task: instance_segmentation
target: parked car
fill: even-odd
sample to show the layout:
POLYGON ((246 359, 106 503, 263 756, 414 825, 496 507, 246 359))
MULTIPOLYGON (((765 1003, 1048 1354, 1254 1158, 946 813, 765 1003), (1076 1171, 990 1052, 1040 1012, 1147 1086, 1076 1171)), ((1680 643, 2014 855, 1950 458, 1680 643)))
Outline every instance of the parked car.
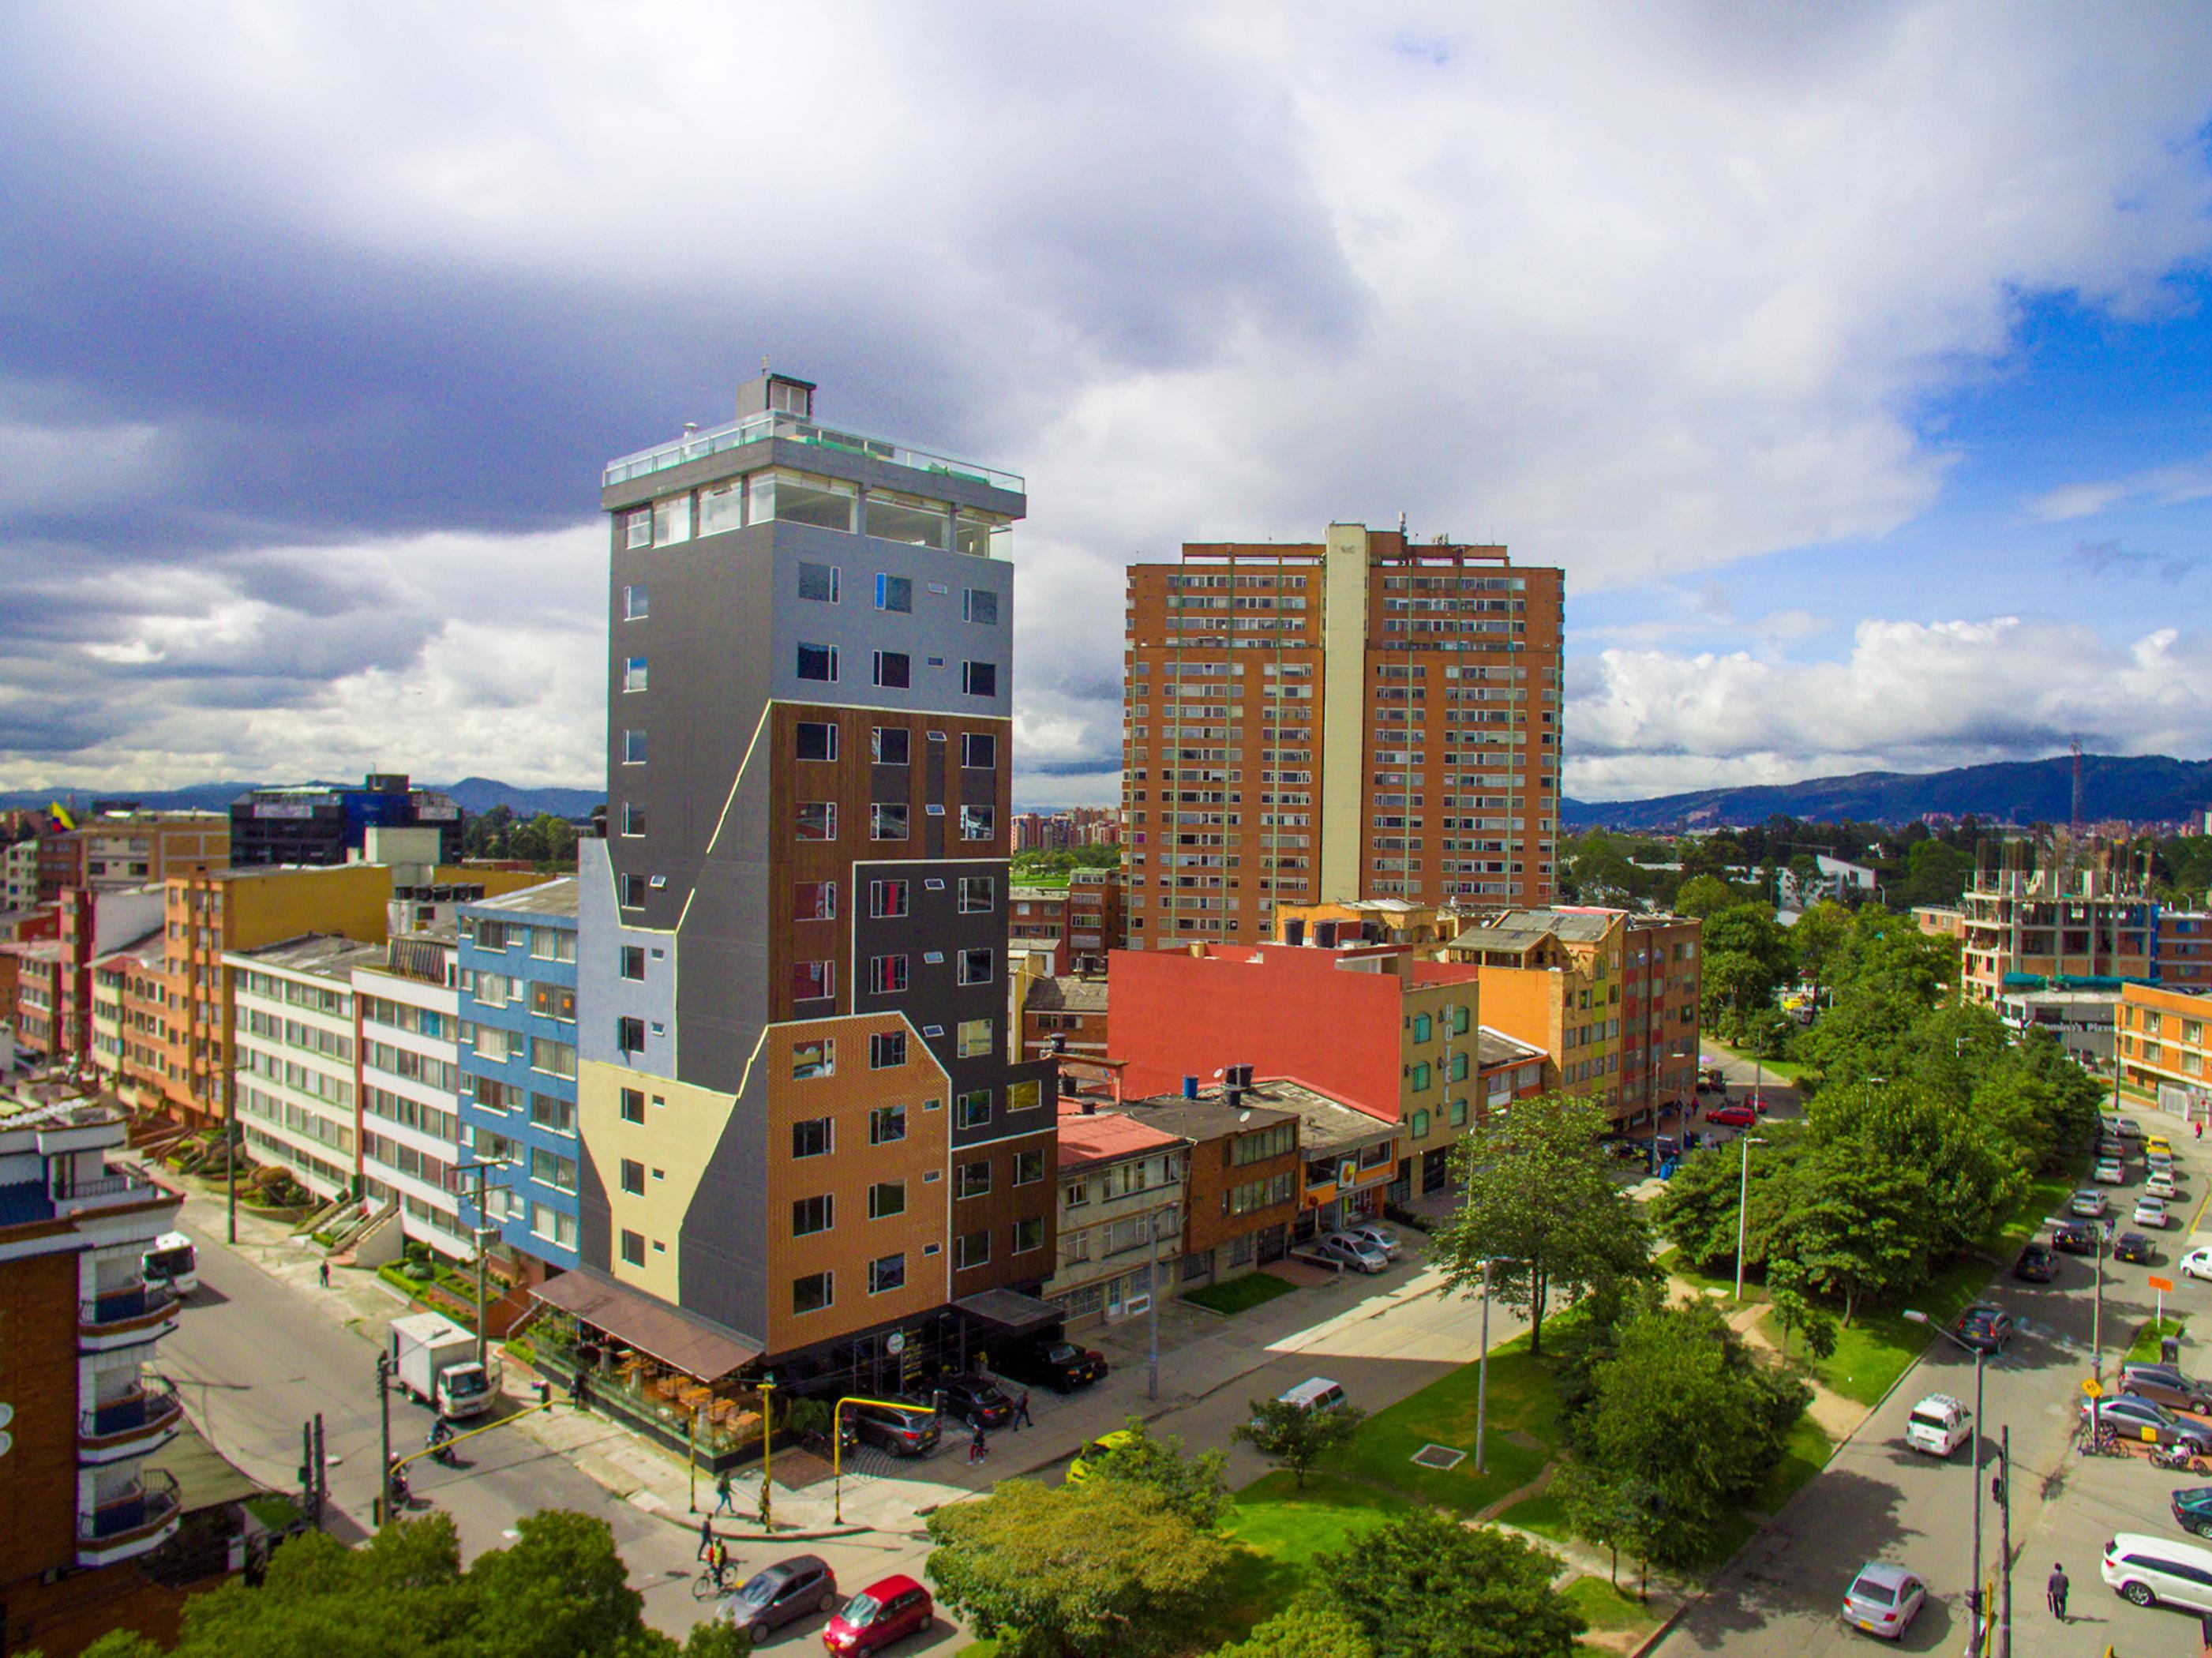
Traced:
POLYGON ((2146 1362, 2125 1362, 2121 1366, 2119 1382, 2120 1393, 2148 1399, 2167 1408, 2202 1415, 2212 1414, 2212 1386, 2187 1376, 2178 1365, 2146 1362))
POLYGON ((1004 1426, 1015 1416, 1015 1403, 994 1383, 982 1376, 968 1373, 942 1377, 936 1384, 945 1413, 972 1428, 979 1426, 994 1430, 1004 1426))
POLYGON ((894 1404, 855 1403, 850 1408, 863 1441, 878 1445, 896 1455, 910 1457, 926 1455, 939 1444, 942 1432, 941 1417, 933 1406, 922 1401, 903 1399, 894 1404))
POLYGON ((2172 1148, 2169 1141, 2160 1134, 2147 1137, 2144 1142, 2146 1155, 2165 1154, 2171 1156, 2172 1148))
POLYGON ((2212 1612, 2212 1550, 2144 1534, 2120 1533, 2106 1542, 2101 1574, 2106 1584, 2136 1606, 2147 1608, 2162 1602, 2201 1612, 2212 1612))
POLYGON ((2136 1201, 2132 1212, 2132 1218, 2135 1224, 2162 1230, 2169 1224, 2164 1200, 2154 1197, 2146 1196, 2136 1201))
POLYGON ((2104 1193, 2093 1187, 2075 1191, 2069 1203, 2069 1211, 2073 1215, 2090 1218, 2100 1218, 2107 1212, 2107 1203, 2104 1193))
POLYGON ((1999 1353, 2014 1332, 2014 1321, 2000 1308, 1988 1303, 1977 1303, 1967 1307, 1953 1324, 1953 1333, 1960 1342, 1970 1348, 1986 1353, 1999 1353))
POLYGON ((1323 1412, 1340 1408, 1349 1401, 1342 1385, 1328 1378, 1316 1376, 1298 1384, 1278 1396, 1278 1403, 1297 1406, 1310 1412, 1323 1412))
POLYGON ((1868 1633, 1893 1640, 1899 1640, 1925 1602, 1925 1584, 1908 1570, 1888 1563, 1871 1562, 1863 1567, 1845 1593, 1841 1612, 1845 1621, 1868 1633))
POLYGON ((2110 1119, 2110 1126, 2112 1131, 2124 1139, 2135 1139, 2142 1137, 2142 1130, 2136 1120, 2125 1116, 2118 1116, 2110 1119))
POLYGON ((833 1611, 840 1598, 834 1570, 826 1561, 815 1555, 796 1555, 764 1568, 722 1600, 715 1616, 745 1632, 753 1645, 763 1643, 775 1630, 811 1612, 833 1611))
POLYGON ((2177 1488, 2170 1493, 2170 1503, 2176 1523, 2184 1530, 2203 1537, 2212 1538, 2212 1485, 2177 1488))
POLYGON ((1972 1415, 1958 1399, 1944 1394, 1930 1394, 1914 1406, 1909 1416, 1905 1436, 1908 1448, 1939 1457, 1948 1457, 1972 1432, 1972 1415))
POLYGON ((2152 1241, 2142 1233, 2131 1231, 2121 1234, 2115 1242, 2113 1253, 2115 1260, 2137 1264, 2152 1264, 2155 1260, 2156 1251, 2152 1241))
POLYGON ((1389 1260, 1381 1249, 1364 1240, 1342 1233, 1332 1233, 1317 1241, 1311 1248, 1324 1262, 1368 1273, 1376 1273, 1386 1270, 1389 1260))
POLYGON ((2200 1279, 2212 1279, 2212 1247, 2201 1247, 2186 1252, 2178 1264, 2178 1269, 2184 1275, 2200 1279))
POLYGON ((2118 1185, 2124 1182, 2125 1177, 2122 1164, 2117 1161, 2107 1160, 2097 1163, 2092 1171, 2093 1181, 2102 1184, 2118 1185))
POLYGON ((1401 1253, 1402 1244, 1399 1236, 1389 1227, 1375 1222, 1365 1222, 1344 1229, 1344 1236, 1363 1240, 1381 1249, 1389 1260, 1395 1260, 1401 1253))
POLYGON ((2148 1194, 2170 1200, 2178 1195, 2176 1177, 2172 1171, 2154 1171, 2146 1179, 2145 1190, 2148 1194))
POLYGON ((1706 1121, 1716 1125, 1726 1127, 1747 1127, 1756 1124, 1758 1118, 1756 1111, 1749 1105, 1735 1104, 1712 1108, 1706 1114, 1706 1121))
POLYGON ((2023 1248, 2014 1266, 2013 1273, 2015 1278, 2028 1282, 2050 1283, 2055 1275, 2055 1257, 2050 1246, 2039 1241, 2030 1241, 2023 1248))
MULTIPOLYGON (((2060 1253, 2081 1255, 2096 1254, 2099 1248, 2099 1230, 2092 1224, 2080 1223, 2063 1223, 2053 1226, 2051 1242, 2053 1248, 2060 1253)), ((2212 1276, 2212 1261, 2208 1261, 2208 1276, 2212 1276)))
POLYGON ((1026 1338, 997 1357, 994 1367, 1000 1375, 1024 1382, 1049 1387, 1063 1394, 1103 1378, 1110 1369, 1103 1354, 1097 1350, 1084 1348, 1057 1336, 1026 1338))
POLYGON ((906 1637, 928 1629, 933 1621, 933 1602, 928 1591, 909 1576, 896 1575, 876 1582, 848 1601, 823 1629, 822 1637, 826 1651, 838 1656, 872 1654, 906 1637))
POLYGON ((1091 1469, 1087 1460, 1132 1442, 1136 1436, 1130 1429, 1117 1429, 1110 1431, 1088 1444, 1072 1459, 1065 1480, 1067 1485, 1079 1485, 1091 1476, 1091 1469))
MULTIPOLYGON (((2165 1447, 2186 1443, 2193 1455, 2212 1454, 2212 1425, 2185 1419, 2151 1400, 2127 1394, 2102 1400, 2096 1418, 2122 1437, 2165 1447)), ((2083 1400, 2081 1409, 2085 1418, 2089 1417, 2097 1401, 2083 1400)))
POLYGON ((2171 1175, 2173 1171, 2173 1160, 2172 1152, 2153 1151, 2146 1153, 2146 1161, 2148 1173, 2164 1173, 2171 1175))

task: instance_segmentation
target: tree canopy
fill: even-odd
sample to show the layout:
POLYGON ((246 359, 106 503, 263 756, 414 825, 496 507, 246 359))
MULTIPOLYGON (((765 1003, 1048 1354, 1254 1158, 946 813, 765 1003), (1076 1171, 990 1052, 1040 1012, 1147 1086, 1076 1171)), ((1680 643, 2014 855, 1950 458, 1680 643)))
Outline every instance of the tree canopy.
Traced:
POLYGON ((1423 1509, 1355 1536, 1343 1549, 1318 1554, 1311 1565, 1319 1605, 1351 1620, 1383 1658, 1569 1658, 1586 1624, 1550 1586, 1559 1563, 1516 1536, 1486 1527, 1468 1527, 1452 1516, 1423 1509))
POLYGON ((1350 1442, 1365 1414, 1357 1407, 1344 1405, 1332 1410, 1318 1410, 1277 1399, 1249 1400, 1250 1419, 1233 1429, 1232 1437, 1250 1445, 1293 1474, 1294 1485, 1303 1489, 1306 1474, 1324 1455, 1350 1442))
POLYGON ((1180 1436, 1155 1438, 1142 1418, 1133 1414, 1124 1419, 1126 1439, 1084 1455, 1090 1479, 1121 1482, 1154 1492, 1164 1504, 1203 1533, 1214 1530, 1229 1500, 1224 1473, 1228 1453, 1218 1448, 1193 1457, 1185 1454, 1180 1436))

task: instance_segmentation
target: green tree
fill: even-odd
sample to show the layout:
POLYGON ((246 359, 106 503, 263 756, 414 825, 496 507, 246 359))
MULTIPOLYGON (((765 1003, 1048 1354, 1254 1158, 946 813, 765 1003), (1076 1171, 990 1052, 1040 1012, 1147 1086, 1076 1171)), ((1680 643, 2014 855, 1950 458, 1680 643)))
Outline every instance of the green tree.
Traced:
POLYGON ((933 1547, 926 1569, 944 1603, 966 1616, 977 1637, 995 1640, 1004 1658, 1065 1658, 1109 1649, 1137 1658, 1178 1650, 1218 1589, 1230 1556, 1226 1546, 1200 1533, 1151 1490, 1121 1481, 1086 1480, 1074 1486, 1048 1487, 1019 1478, 1000 1483, 988 1496, 937 1509, 926 1522, 933 1547))
POLYGON ((1804 1268, 1809 1285, 1843 1302, 1844 1325, 1850 1325, 1860 1301, 1902 1293, 1924 1281, 1941 1248, 1942 1232, 1928 1201, 1928 1180, 1921 1172, 1900 1163, 1864 1157, 1855 1145, 1819 1147, 1807 1160, 1802 1194, 1769 1247, 1786 1250, 1804 1268))
POLYGON ((1365 1414, 1355 1406, 1343 1406, 1333 1410, 1316 1410, 1278 1400, 1250 1400, 1251 1418, 1233 1429, 1232 1439, 1252 1444, 1256 1450, 1293 1473, 1294 1485, 1302 1490, 1305 1476, 1322 1456, 1351 1442, 1365 1414))
POLYGON ((1387 1522, 1353 1539, 1342 1549, 1316 1555, 1310 1570, 1322 1605, 1347 1618, 1362 1631, 1376 1652, 1391 1658, 1569 1658, 1587 1624, 1550 1586, 1559 1562, 1515 1535, 1487 1527, 1471 1527, 1437 1511, 1423 1509, 1387 1522))
POLYGON ((1547 1095, 1515 1102, 1509 1112, 1488 1117, 1481 1133, 1467 1137, 1456 1151, 1465 1193, 1460 1208, 1435 1234, 1431 1258, 1442 1263, 1449 1286, 1465 1293, 1480 1292, 1485 1259, 1494 1259, 1492 1293, 1531 1319, 1531 1352, 1541 1354, 1543 1322, 1552 1296, 1614 1295, 1622 1285, 1650 1276, 1649 1234, 1641 1212, 1615 1184, 1599 1140, 1611 1126, 1602 1107, 1580 1096, 1547 1095))
POLYGON ((1155 1492, 1170 1509, 1182 1515, 1200 1532, 1213 1532, 1229 1499, 1224 1475, 1227 1452, 1218 1448, 1194 1457, 1185 1455, 1181 1436, 1153 1437, 1142 1418, 1133 1414, 1124 1419, 1127 1439, 1094 1454, 1086 1454, 1085 1460, 1091 1479, 1124 1482, 1155 1492))
POLYGON ((1737 1245, 1741 1194, 1747 1269, 1756 1271, 1767 1260, 1769 1242, 1797 1201, 1797 1166, 1806 1147, 1796 1124, 1773 1121, 1760 1131, 1766 1143, 1749 1147, 1747 1180, 1741 1151, 1733 1156, 1705 1154, 1688 1157, 1650 1206, 1650 1224, 1675 1243, 1696 1268, 1707 1272, 1733 1264, 1737 1245))
POLYGON ((1830 964, 1840 953, 1854 924, 1850 912, 1838 904, 1824 900, 1806 908, 1789 932, 1788 941, 1797 972, 1808 984, 1816 1004, 1822 991, 1827 987, 1830 964))
POLYGON ((1702 919, 1745 902, 1743 895, 1715 874, 1687 874, 1686 866, 1686 877, 1674 896, 1672 908, 1676 914, 1702 919))
POLYGON ((1808 1124, 1827 1165, 1845 1162, 1860 1167, 1909 1170, 1920 1187, 1923 1221, 1933 1227, 1936 1248, 1944 1254, 1972 1247, 1986 1235, 2000 1212, 2026 1188, 2026 1176, 2017 1149, 1990 1120, 1960 1106, 1948 1105, 1911 1080, 1823 1090, 1808 1108, 1808 1124))
POLYGON ((1786 935, 1763 903, 1741 903, 1708 916, 1702 929, 1700 986, 1702 1015, 1707 1023, 1734 1033, 1745 1016, 1770 1006, 1791 962, 1786 935))
POLYGON ((1377 1658, 1376 1651, 1360 1626, 1343 1612, 1324 1606, 1295 1604, 1256 1625, 1247 1640, 1219 1648, 1212 1658, 1377 1658))

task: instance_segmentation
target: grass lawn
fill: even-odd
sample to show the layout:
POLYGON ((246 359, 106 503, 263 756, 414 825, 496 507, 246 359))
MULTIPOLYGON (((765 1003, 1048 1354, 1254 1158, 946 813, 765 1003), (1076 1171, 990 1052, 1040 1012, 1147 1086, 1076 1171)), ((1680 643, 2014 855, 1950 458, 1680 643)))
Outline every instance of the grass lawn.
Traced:
POLYGON ((1525 1334, 1492 1350, 1489 1370, 1485 1455, 1491 1470, 1486 1477, 1476 1473, 1474 1456, 1478 1365, 1470 1363, 1365 1420, 1351 1446, 1331 1461, 1328 1471, 1400 1495, 1472 1515, 1536 1477, 1560 1445, 1556 1400, 1550 1365, 1530 1356, 1525 1334), (1433 1469, 1411 1461, 1413 1454, 1431 1442, 1468 1453, 1455 1468, 1433 1469), (1516 1435, 1534 1440, 1535 1449, 1513 1442, 1516 1435))
POLYGON ((1497 1518, 1504 1524, 1516 1527, 1562 1543, 1571 1540, 1571 1533, 1562 1503, 1547 1490, 1518 1503, 1503 1511, 1497 1518))
MULTIPOLYGON (((1656 1263, 1662 1270, 1704 1291, 1719 1291, 1721 1294, 1709 1297, 1732 1311, 1734 1306, 1735 1279, 1732 1268, 1718 1274, 1703 1272, 1690 1264, 1679 1248, 1671 1247, 1656 1257, 1656 1263)), ((1743 1288, 1744 1303, 1763 1303, 1767 1298, 1763 1285, 1755 1278, 1747 1277, 1743 1288)))
POLYGON ((2185 1326, 2186 1319, 2169 1317, 2163 1320, 2155 1319, 2143 1322, 2124 1355, 2126 1361, 2156 1362, 2160 1356, 2161 1337, 2167 1335, 2180 1335, 2185 1326))
POLYGON ((1256 1272, 1184 1292, 1183 1299, 1219 1313, 1234 1315, 1294 1291, 1295 1285, 1264 1272, 1256 1272))
POLYGON ((1607 1578, 1587 1576, 1577 1578, 1564 1592, 1564 1599, 1585 1619, 1592 1632, 1644 1631, 1656 1627, 1657 1621, 1632 1592, 1615 1588, 1607 1578))
MULTIPOLYGON (((1749 1053, 1722 1042, 1710 1036, 1704 1036, 1703 1045, 1733 1060, 1747 1065, 1757 1064, 1765 1075, 1786 1083, 1795 1084, 1808 1068, 1803 1064, 1785 1060, 1770 1059, 1757 1060, 1749 1053)), ((1742 1086, 1732 1078, 1731 1086, 1742 1086)))
POLYGON ((1782 1455, 1753 1501, 1753 1507, 1771 1516, 1826 1465, 1836 1448, 1823 1430, 1809 1414, 1799 1419, 1785 1440, 1782 1455))

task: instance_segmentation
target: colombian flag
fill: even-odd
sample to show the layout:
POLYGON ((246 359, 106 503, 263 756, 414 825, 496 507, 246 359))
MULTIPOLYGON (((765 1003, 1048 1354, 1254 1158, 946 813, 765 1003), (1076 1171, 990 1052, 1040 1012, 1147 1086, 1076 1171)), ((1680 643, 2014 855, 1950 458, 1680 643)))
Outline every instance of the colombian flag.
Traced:
POLYGON ((76 826, 70 812, 58 802, 50 804, 50 813, 55 827, 58 830, 64 832, 73 830, 76 826))

